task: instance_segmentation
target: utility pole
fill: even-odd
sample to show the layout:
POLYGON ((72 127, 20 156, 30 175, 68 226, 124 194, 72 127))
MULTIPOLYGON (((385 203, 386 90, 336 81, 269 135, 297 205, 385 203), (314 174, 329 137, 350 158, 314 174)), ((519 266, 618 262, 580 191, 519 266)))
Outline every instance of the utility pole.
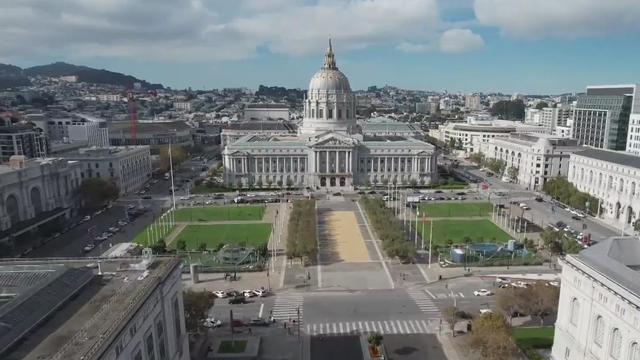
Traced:
POLYGON ((430 230, 429 249, 429 260, 428 267, 430 270, 431 266, 432 250, 432 246, 433 228, 433 220, 431 220, 430 223, 430 230))
POLYGON ((418 244, 418 233, 417 228, 418 230, 418 223, 419 209, 416 205, 416 213, 414 231, 415 229, 415 244, 416 248, 418 244))

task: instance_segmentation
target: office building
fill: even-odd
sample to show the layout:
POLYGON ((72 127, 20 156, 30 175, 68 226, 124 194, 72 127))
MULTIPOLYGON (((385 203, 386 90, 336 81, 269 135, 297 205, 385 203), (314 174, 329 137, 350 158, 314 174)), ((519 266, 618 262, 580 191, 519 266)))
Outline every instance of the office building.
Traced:
POLYGON ((43 157, 48 153, 49 144, 46 137, 43 132, 31 125, 27 124, 13 124, 15 125, 4 126, 0 127, 0 163, 7 163, 12 155, 23 155, 28 158, 43 157))
POLYGON ((614 85, 588 86, 586 94, 579 96, 573 113, 573 135, 581 144, 603 149, 616 150, 625 150, 627 145, 630 116, 633 104, 638 102, 637 84, 630 85, 614 85))
POLYGON ((111 146, 150 145, 152 153, 157 153, 160 147, 168 146, 170 144, 177 146, 193 146, 193 137, 191 133, 191 128, 183 121, 138 121, 136 128, 136 137, 134 141, 131 131, 131 125, 129 121, 109 122, 109 140, 111 146))
POLYGON ((557 360, 615 359, 620 360, 640 360, 640 240, 636 237, 616 237, 607 239, 576 254, 569 254, 560 261, 562 268, 559 308, 556 322, 551 358, 557 360))
POLYGON ((468 111, 477 111, 482 109, 482 107, 480 95, 469 95, 465 96, 465 109, 468 111))
POLYGON ((96 178, 100 178, 114 182, 119 187, 121 195, 137 192, 151 179, 152 167, 151 169, 150 146, 131 146, 125 147, 84 148, 62 155, 66 159, 73 160, 81 163, 81 179, 96 178))

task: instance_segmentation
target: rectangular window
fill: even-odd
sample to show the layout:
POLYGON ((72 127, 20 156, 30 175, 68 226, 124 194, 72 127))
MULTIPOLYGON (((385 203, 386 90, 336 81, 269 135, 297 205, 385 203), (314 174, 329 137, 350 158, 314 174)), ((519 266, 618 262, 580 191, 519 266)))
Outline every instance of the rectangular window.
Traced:
POLYGON ((340 109, 337 110, 338 119, 341 119, 342 117, 342 110, 340 109))
POLYGON ((318 118, 323 118, 323 109, 318 109, 318 118))
POLYGON ((315 109, 311 109, 311 118, 315 118, 315 109))
POLYGON ((327 115, 329 119, 332 119, 333 117, 333 109, 328 109, 328 115, 327 115))
POLYGON ((147 356, 147 360, 155 360, 155 352, 154 345, 153 332, 150 330, 146 337, 146 341, 145 341, 147 356))
POLYGON ((158 341, 158 350, 159 360, 166 360, 167 358, 166 347, 166 338, 165 336, 163 323, 162 319, 158 319, 156 323, 156 330, 158 341))
POLYGON ((181 345, 181 336, 182 338, 181 329, 180 312, 179 299, 176 297, 173 302, 174 327, 175 328, 176 348, 179 349, 181 348, 180 343, 181 345))
POLYGON ((349 116, 349 109, 346 109, 346 117, 348 120, 349 116))

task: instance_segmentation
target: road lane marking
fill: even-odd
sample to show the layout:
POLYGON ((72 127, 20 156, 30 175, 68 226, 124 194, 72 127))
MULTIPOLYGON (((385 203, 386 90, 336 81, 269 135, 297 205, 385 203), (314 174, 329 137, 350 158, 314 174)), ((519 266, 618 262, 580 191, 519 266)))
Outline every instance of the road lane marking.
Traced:
POLYGON ((404 325, 406 329, 406 333, 408 334, 411 333, 411 332, 406 322, 404 322, 403 325, 404 325))
POLYGON ((425 289, 426 293, 430 295, 432 298, 432 299, 436 299, 436 296, 427 289, 425 289))
POLYGON ((365 324, 366 332, 370 332, 370 330, 368 322, 365 321, 365 324))
POLYGON ((259 315, 258 313, 258 318, 262 318, 262 316, 264 308, 264 304, 263 302, 260 306, 259 315))
POLYGON ((465 297, 463 293, 461 292, 459 292, 460 297, 464 298, 465 297))
POLYGON ((398 326, 399 333, 403 334, 404 332, 402 328, 402 326, 400 322, 401 321, 396 321, 398 326))
POLYGON ((419 321, 418 320, 414 320, 416 328, 418 328, 419 332, 424 333, 428 332, 426 330, 428 329, 426 329, 421 326, 419 321))
POLYGON ((411 321, 407 321, 409 326, 411 327, 413 333, 418 333, 418 332, 411 321))
POLYGON ((343 327, 343 323, 341 321, 339 324, 339 329, 340 333, 344 333, 343 327))
POLYGON ((383 330, 382 322, 378 321, 379 332, 382 333, 384 333, 384 328, 383 330))
POLYGON ((392 329, 392 333, 396 334, 397 332, 397 330, 395 326, 393 321, 389 321, 392 329))
POLYGON ((386 333, 389 333, 390 331, 389 325, 387 321, 384 321, 384 324, 386 333))
POLYGON ((335 323, 332 324, 333 332, 335 334, 337 334, 337 327, 335 323))

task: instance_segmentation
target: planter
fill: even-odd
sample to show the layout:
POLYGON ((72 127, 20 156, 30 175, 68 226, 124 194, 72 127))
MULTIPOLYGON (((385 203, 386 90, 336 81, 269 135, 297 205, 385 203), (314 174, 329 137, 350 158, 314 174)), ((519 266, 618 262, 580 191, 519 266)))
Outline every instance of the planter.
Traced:
POLYGON ((371 345, 370 344, 368 348, 369 350, 369 355, 371 359, 384 359, 383 352, 382 354, 381 346, 371 345))

